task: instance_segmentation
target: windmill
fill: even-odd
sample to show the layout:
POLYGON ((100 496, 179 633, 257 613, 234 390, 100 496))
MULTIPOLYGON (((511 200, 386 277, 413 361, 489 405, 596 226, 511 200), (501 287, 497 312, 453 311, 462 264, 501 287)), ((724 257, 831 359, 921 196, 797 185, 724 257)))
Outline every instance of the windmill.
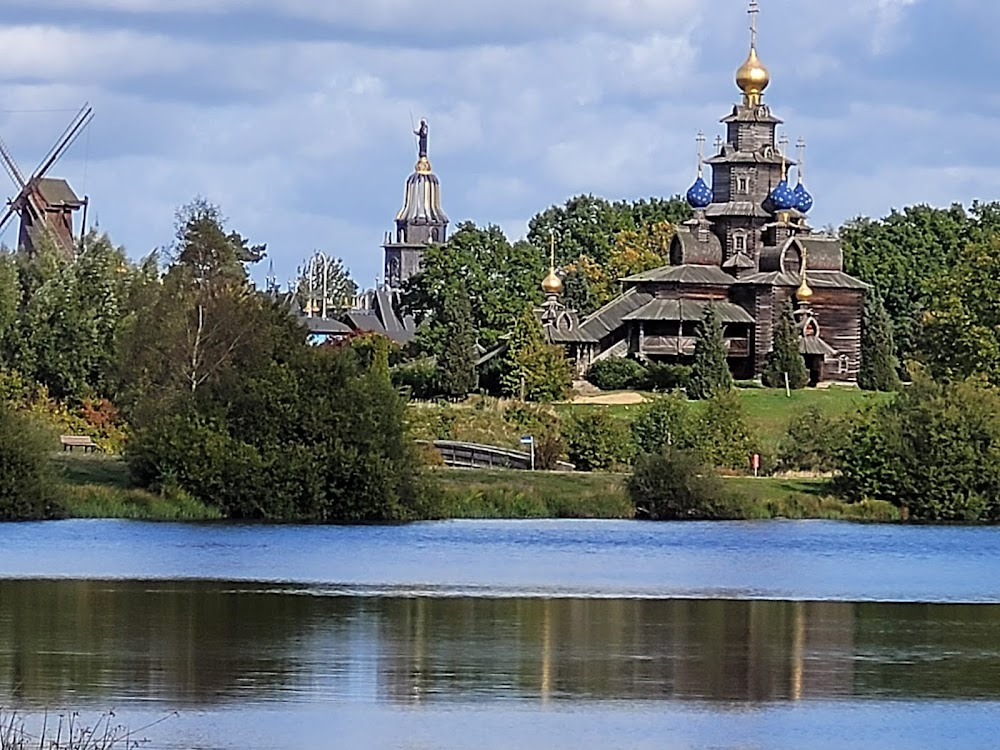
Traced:
POLYGON ((88 201, 77 196, 66 180, 47 176, 52 167, 73 144, 93 118, 93 109, 86 103, 74 118, 34 172, 27 178, 18 166, 5 143, 0 138, 0 158, 18 193, 8 201, 8 207, 0 219, 0 233, 15 216, 20 217, 17 250, 34 255, 38 243, 44 238, 54 243, 68 258, 75 254, 76 244, 72 213, 84 207, 84 225, 86 221, 86 208, 88 201))

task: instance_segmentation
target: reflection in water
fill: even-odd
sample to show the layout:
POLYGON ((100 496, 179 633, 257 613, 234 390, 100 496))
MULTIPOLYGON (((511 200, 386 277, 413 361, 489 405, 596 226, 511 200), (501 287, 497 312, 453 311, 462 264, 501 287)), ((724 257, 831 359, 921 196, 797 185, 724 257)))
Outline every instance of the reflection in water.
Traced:
POLYGON ((1000 699, 1000 606, 823 603, 705 600, 364 598, 319 596, 302 587, 264 589, 244 584, 53 581, 0 581, 0 705, 8 697, 27 704, 107 703, 140 700, 175 705, 239 705, 274 701, 387 703, 401 706, 440 703, 692 700, 736 704, 862 697, 1000 699))

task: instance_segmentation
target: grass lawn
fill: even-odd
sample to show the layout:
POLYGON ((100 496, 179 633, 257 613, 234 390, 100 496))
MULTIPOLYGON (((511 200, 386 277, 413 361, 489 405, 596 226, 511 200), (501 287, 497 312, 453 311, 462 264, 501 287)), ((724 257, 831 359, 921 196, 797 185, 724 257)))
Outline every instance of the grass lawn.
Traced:
MULTIPOLYGON (((519 449, 519 437, 532 429, 517 419, 523 416, 523 409, 513 407, 514 402, 475 398, 460 404, 414 404, 409 407, 408 420, 415 437, 422 439, 451 439, 519 449)), ((824 389, 808 389, 792 391, 790 399, 783 390, 759 388, 739 388, 738 392, 746 409, 750 427, 762 440, 762 447, 774 451, 792 420, 808 407, 816 407, 825 415, 834 417, 846 415, 869 403, 876 403, 889 398, 887 394, 864 392, 856 388, 831 387, 824 389)), ((629 424, 643 408, 642 404, 624 404, 606 405, 562 403, 551 406, 531 406, 523 408, 541 411, 553 411, 563 420, 579 414, 601 411, 629 424)), ((696 412, 704 407, 704 402, 692 402, 692 409, 696 412)), ((644 394, 653 399, 655 394, 644 394)))
POLYGON ((58 499, 62 501, 66 515, 72 518, 110 518, 167 521, 198 521, 219 519, 222 513, 187 496, 164 496, 135 487, 130 479, 127 466, 122 458, 99 453, 59 452, 52 456, 53 473, 57 484, 58 499))

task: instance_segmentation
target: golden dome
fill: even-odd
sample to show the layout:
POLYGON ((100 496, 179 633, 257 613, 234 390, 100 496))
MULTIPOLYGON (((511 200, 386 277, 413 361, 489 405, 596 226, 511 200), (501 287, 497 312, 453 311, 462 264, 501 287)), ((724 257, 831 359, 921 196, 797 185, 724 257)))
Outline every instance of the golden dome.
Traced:
POLYGON ((562 292, 564 287, 562 281, 556 273, 554 269, 550 269, 549 273, 543 281, 541 285, 543 291, 548 295, 560 295, 562 292))
POLYGON ((813 290, 809 286, 804 275, 802 281, 796 293, 796 298, 801 302, 805 302, 812 298, 814 294, 813 290))
POLYGON ((759 59, 755 47, 751 47, 749 55, 747 59, 736 72, 736 83, 751 103, 758 103, 762 94, 769 84, 770 78, 768 70, 759 59))

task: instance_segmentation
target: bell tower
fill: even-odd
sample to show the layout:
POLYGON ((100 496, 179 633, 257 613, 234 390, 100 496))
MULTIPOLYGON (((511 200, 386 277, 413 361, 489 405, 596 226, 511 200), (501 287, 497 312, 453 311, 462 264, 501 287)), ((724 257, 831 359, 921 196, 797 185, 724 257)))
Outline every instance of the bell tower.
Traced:
POLYGON ((418 159, 413 172, 406 181, 404 193, 404 203, 396 218, 394 232, 386 233, 384 245, 384 274, 385 284, 391 291, 399 291, 407 279, 419 272, 424 251, 429 245, 446 243, 449 219, 442 209, 440 181, 434 173, 428 157, 428 126, 426 120, 421 120, 420 127, 414 134, 418 140, 418 159))

